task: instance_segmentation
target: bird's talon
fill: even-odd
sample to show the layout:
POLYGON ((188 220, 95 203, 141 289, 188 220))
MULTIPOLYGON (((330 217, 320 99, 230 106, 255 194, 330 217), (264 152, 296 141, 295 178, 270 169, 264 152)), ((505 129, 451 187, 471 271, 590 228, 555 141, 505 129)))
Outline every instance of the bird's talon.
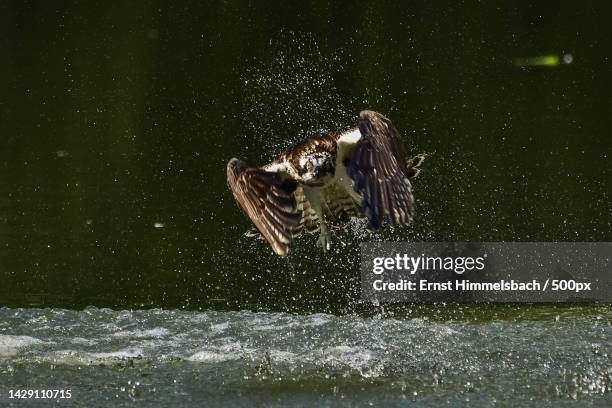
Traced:
POLYGON ((317 242, 317 246, 319 247, 325 252, 329 251, 331 247, 331 242, 329 234, 325 233, 322 233, 319 238, 317 242))

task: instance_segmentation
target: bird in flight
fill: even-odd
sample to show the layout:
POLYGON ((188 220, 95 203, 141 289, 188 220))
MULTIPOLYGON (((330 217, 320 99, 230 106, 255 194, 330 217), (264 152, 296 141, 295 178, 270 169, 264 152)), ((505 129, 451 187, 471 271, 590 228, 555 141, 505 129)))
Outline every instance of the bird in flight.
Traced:
POLYGON ((414 216, 414 199, 410 180, 418 175, 425 155, 421 154, 409 160, 405 159, 399 141, 399 135, 389 119, 379 113, 365 110, 360 113, 357 127, 338 133, 327 133, 321 136, 309 138, 285 151, 275 161, 260 168, 252 168, 236 158, 231 159, 227 166, 228 184, 238 204, 256 227, 254 233, 264 237, 277 255, 287 255, 292 239, 304 231, 309 232, 321 231, 317 244, 325 251, 330 250, 330 227, 341 227, 353 217, 368 219, 368 229, 378 231, 385 225, 408 225, 414 216))

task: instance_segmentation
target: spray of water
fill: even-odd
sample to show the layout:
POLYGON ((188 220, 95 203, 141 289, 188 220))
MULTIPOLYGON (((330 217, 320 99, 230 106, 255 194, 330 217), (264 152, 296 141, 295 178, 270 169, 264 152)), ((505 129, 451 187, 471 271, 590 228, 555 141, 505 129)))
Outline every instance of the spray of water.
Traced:
POLYGON ((306 137, 349 126, 355 122, 357 108, 348 95, 343 95, 335 85, 334 78, 343 73, 341 51, 329 54, 322 51, 312 34, 284 31, 276 38, 270 41, 271 57, 264 59, 256 59, 242 80, 244 84, 243 133, 247 145, 257 145, 262 149, 258 159, 270 160, 283 150, 306 137))

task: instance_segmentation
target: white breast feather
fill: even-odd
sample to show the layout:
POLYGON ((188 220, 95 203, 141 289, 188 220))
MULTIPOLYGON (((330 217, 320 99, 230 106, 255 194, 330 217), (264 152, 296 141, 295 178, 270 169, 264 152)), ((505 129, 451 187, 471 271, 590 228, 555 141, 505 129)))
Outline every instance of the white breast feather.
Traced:
POLYGON ((339 143, 355 144, 361 137, 361 133, 358 128, 354 128, 345 132, 340 135, 337 141, 339 143))

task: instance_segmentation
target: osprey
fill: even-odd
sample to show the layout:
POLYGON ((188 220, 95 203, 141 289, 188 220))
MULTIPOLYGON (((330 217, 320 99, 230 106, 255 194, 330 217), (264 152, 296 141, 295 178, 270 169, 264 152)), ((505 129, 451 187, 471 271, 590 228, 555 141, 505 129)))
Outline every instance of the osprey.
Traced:
POLYGON ((357 127, 338 133, 330 133, 307 139, 282 153, 277 160, 260 168, 251 168, 235 157, 228 162, 227 173, 228 184, 238 204, 256 226, 256 231, 266 239, 276 254, 286 255, 293 238, 303 231, 312 232, 320 230, 318 245, 325 251, 330 249, 329 227, 340 227, 352 217, 367 218, 369 222, 368 228, 377 232, 384 224, 395 225, 405 225, 410 223, 414 214, 414 201, 410 179, 418 175, 419 167, 425 156, 421 154, 406 162, 401 149, 397 131, 386 117, 374 111, 361 111, 357 127))

